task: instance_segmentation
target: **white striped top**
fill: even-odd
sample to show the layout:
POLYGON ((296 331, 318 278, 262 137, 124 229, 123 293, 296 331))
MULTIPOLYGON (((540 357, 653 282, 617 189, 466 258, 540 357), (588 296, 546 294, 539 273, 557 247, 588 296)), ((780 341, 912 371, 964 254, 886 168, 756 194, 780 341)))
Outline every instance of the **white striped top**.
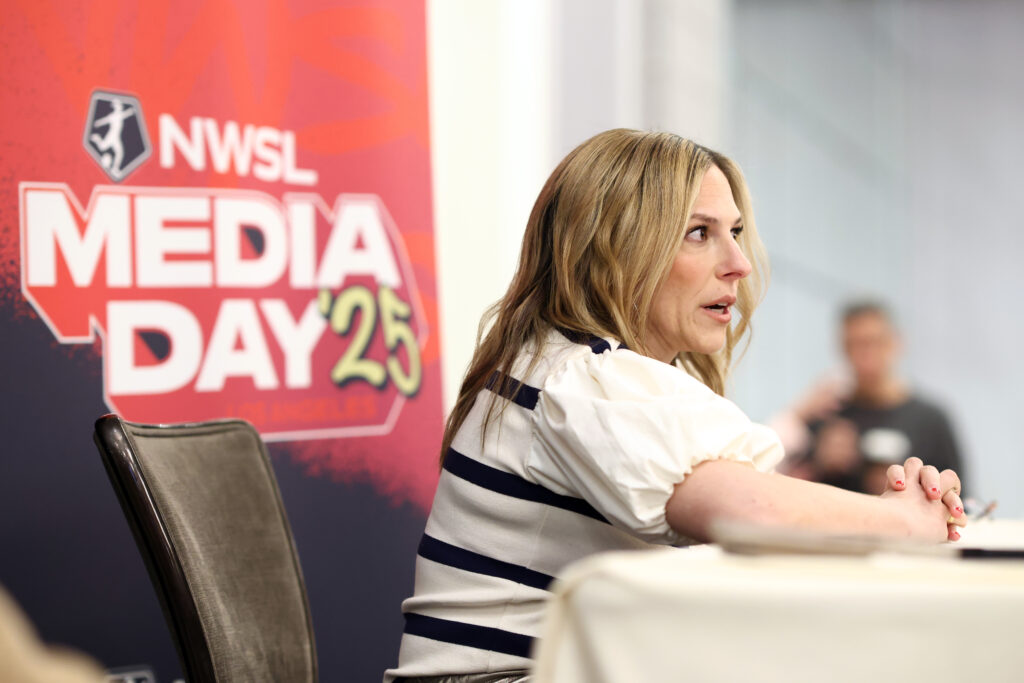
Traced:
POLYGON ((614 340, 552 330, 536 369, 525 375, 534 350, 525 348, 509 374, 523 385, 505 395, 505 409, 480 438, 488 402, 500 386, 497 374, 479 396, 448 451, 417 559, 414 595, 402 604, 406 620, 397 669, 386 671, 385 682, 415 676, 498 672, 530 668, 531 643, 538 634, 550 583, 567 564, 597 552, 687 543, 666 523, 665 506, 675 487, 700 462, 721 457, 748 462, 769 471, 782 458, 782 448, 774 431, 751 422, 738 408, 681 369, 632 352, 614 340))

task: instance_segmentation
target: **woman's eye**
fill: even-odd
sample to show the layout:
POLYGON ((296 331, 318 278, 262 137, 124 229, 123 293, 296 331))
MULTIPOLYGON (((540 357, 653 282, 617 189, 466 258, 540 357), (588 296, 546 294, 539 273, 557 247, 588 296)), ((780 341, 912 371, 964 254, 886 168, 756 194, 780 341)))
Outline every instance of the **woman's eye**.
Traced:
POLYGON ((731 232, 734 239, 738 239, 743 231, 743 226, 738 226, 733 228, 732 228, 731 232))
POLYGON ((707 236, 707 232, 708 228, 705 226, 697 226, 690 229, 687 233, 686 238, 693 241, 704 241, 707 236))

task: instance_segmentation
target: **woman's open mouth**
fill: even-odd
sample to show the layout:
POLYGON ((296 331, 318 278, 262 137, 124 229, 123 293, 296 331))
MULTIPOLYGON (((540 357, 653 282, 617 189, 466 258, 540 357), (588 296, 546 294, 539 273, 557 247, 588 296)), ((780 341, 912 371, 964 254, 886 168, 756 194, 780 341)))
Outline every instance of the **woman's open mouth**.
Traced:
POLYGON ((733 301, 723 300, 718 302, 704 306, 703 309, 707 314, 715 320, 721 323, 726 324, 731 321, 731 312, 730 307, 733 301))

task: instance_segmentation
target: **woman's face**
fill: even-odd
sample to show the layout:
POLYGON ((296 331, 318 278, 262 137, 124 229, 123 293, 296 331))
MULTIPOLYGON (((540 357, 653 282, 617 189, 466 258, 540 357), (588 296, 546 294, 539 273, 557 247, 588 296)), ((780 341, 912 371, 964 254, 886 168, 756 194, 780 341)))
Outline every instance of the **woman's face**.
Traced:
POLYGON ((727 329, 732 316, 730 308, 736 301, 738 282, 751 273, 751 265, 736 241, 743 228, 739 210, 734 200, 728 180, 718 167, 713 166, 705 173, 691 216, 685 229, 684 238, 668 275, 656 291, 648 324, 647 344, 655 358, 668 362, 681 352, 712 353, 724 347, 727 329))

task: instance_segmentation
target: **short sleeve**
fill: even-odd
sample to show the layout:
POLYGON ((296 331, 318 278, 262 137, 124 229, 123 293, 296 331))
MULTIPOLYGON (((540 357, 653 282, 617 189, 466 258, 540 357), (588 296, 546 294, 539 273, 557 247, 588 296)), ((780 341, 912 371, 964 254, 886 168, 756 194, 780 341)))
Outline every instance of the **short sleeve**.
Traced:
POLYGON ((767 427, 751 422, 735 404, 719 395, 681 369, 624 349, 600 354, 589 354, 570 359, 562 368, 548 377, 533 415, 535 434, 526 469, 543 485, 580 495, 616 525, 650 542, 673 543, 682 540, 667 524, 665 508, 675 488, 700 462, 721 458, 750 463, 759 470, 769 471, 782 459, 783 451, 777 435, 767 427))

